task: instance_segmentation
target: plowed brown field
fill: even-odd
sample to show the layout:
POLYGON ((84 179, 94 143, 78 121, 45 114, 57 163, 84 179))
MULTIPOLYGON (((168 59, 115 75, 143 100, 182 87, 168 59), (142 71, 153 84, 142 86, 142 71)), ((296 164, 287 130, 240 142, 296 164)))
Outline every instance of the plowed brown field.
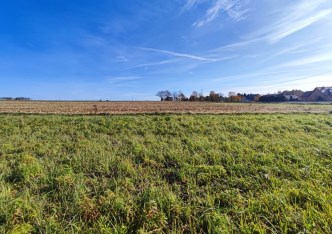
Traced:
POLYGON ((150 113, 210 113, 214 114, 231 113, 292 113, 297 112, 301 113, 305 112, 314 113, 327 113, 332 111, 332 105, 292 104, 259 104, 245 103, 241 104, 227 103, 209 103, 187 102, 62 102, 40 101, 0 101, 0 113, 27 113, 50 114, 127 114, 150 113))

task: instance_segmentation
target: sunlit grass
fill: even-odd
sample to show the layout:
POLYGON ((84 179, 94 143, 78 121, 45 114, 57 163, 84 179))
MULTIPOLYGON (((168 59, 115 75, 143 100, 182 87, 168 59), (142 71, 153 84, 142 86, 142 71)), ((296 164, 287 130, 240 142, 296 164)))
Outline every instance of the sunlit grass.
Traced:
POLYGON ((257 115, 159 115, 75 117, 64 116, 4 115, 0 117, 0 233, 183 233, 331 233, 332 224, 332 114, 297 114, 257 115))

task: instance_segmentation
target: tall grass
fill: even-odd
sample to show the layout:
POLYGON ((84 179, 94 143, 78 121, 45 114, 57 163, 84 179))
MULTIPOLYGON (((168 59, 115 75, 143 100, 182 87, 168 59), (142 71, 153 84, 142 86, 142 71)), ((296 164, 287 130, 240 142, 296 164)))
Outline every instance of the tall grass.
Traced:
POLYGON ((76 116, 0 115, 0 233, 331 233, 332 226, 332 115, 297 114, 281 115, 154 115, 122 116, 76 116))

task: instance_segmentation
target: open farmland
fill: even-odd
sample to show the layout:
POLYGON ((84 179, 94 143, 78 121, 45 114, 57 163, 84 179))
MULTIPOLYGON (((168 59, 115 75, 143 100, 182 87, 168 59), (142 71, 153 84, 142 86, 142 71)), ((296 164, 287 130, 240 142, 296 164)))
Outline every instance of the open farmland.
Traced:
POLYGON ((167 114, 163 115, 66 116, 60 115, 0 115, 0 233, 332 233, 332 115, 328 114, 182 115, 167 114))
POLYGON ((332 104, 284 104, 253 104, 247 103, 243 104, 225 103, 212 103, 190 102, 57 102, 35 101, 30 101, 26 102, 22 101, 0 101, 0 113, 28 113, 51 114, 126 114, 149 113, 209 113, 213 114, 228 113, 293 113, 297 112, 320 113, 326 113, 332 111, 332 104))

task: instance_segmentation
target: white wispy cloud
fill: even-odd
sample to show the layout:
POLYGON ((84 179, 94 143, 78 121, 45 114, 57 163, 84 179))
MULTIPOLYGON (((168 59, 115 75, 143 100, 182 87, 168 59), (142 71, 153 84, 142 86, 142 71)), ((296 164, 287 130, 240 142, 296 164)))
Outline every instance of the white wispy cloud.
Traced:
POLYGON ((138 76, 123 76, 121 77, 109 77, 108 76, 107 81, 111 83, 114 82, 126 81, 130 81, 142 79, 142 77, 138 76))
POLYGON ((255 82, 255 86, 250 87, 246 87, 246 90, 261 90, 261 93, 263 93, 267 90, 275 91, 279 90, 300 89, 305 91, 309 90, 313 90, 315 87, 322 86, 331 85, 331 76, 332 72, 330 71, 326 71, 328 72, 316 73, 316 74, 292 76, 286 79, 276 81, 275 79, 272 83, 271 81, 267 81, 255 82))
POLYGON ((139 80, 143 79, 143 77, 139 76, 123 76, 119 77, 107 77, 106 79, 108 83, 114 86, 121 87, 135 87, 139 86, 139 80))
POLYGON ((306 73, 295 73, 288 71, 281 72, 286 74, 269 73, 263 73, 251 74, 245 78, 248 81, 244 81, 240 84, 235 85, 230 82, 226 82, 222 87, 223 87, 222 93, 226 93, 230 90, 234 90, 237 92, 245 92, 258 93, 263 94, 276 92, 279 90, 283 90, 300 89, 305 91, 314 89, 314 87, 323 86, 327 86, 332 85, 331 80, 332 71, 319 72, 317 71, 310 70, 306 73), (252 78, 257 74, 261 79, 247 79, 252 78), (264 78, 262 75, 264 74, 264 78))
POLYGON ((279 69, 275 70, 274 71, 275 67, 271 68, 265 69, 255 72, 242 74, 237 74, 228 76, 224 76, 212 79, 210 80, 213 82, 227 81, 242 80, 248 80, 261 78, 266 79, 266 77, 276 76, 275 77, 285 76, 286 73, 287 75, 287 76, 291 74, 292 75, 296 73, 301 72, 311 71, 313 70, 312 68, 308 69, 299 69, 285 70, 281 70, 279 69))
POLYGON ((220 60, 212 58, 207 58, 190 54, 179 53, 177 52, 165 50, 151 48, 139 47, 138 48, 143 50, 156 52, 158 53, 170 55, 175 57, 186 58, 195 60, 204 61, 215 62, 220 60))
POLYGON ((332 13, 332 9, 326 9, 328 10, 323 10, 306 17, 299 17, 295 15, 293 17, 289 18, 288 17, 281 22, 278 23, 270 34, 266 36, 266 39, 271 43, 275 43, 283 39, 284 38, 289 36, 323 19, 330 15, 332 13))
POLYGON ((130 61, 126 58, 128 57, 122 56, 116 56, 115 61, 118 62, 127 62, 130 61))
POLYGON ((193 8, 194 6, 198 4, 199 0, 187 0, 186 3, 183 8, 185 10, 189 10, 193 8))
POLYGON ((292 35, 324 19, 326 19, 330 16, 332 12, 332 8, 323 5, 329 0, 320 0, 314 1, 304 0, 299 3, 292 6, 293 7, 282 8, 269 16, 277 19, 275 22, 269 23, 264 27, 248 36, 249 40, 264 40, 271 44, 277 43, 283 39, 292 35))
POLYGON ((313 45, 315 45, 320 42, 321 42, 322 38, 323 37, 320 37, 309 40, 306 40, 302 42, 297 42, 297 43, 287 47, 278 49, 275 53, 271 53, 271 55, 265 56, 265 58, 259 62, 259 64, 263 64, 264 63, 280 56, 283 56, 288 54, 313 53, 316 51, 317 51, 317 47, 313 45))
POLYGON ((244 48, 259 42, 263 40, 260 38, 256 38, 258 39, 253 39, 245 40, 238 42, 233 43, 223 46, 213 49, 211 50, 214 52, 219 52, 225 50, 235 50, 244 48))
MULTIPOLYGON (((193 23, 194 28, 195 27, 200 27, 214 20, 222 13, 227 13, 228 17, 235 21, 238 21, 245 18, 245 14, 249 11, 248 9, 244 9, 244 6, 246 1, 234 0, 214 0, 213 2, 212 0, 212 5, 208 8, 203 18, 193 23)), ((197 1, 188 1, 187 4, 189 6, 197 4, 197 1)))
POLYGON ((304 66, 313 64, 323 62, 332 60, 332 54, 330 53, 326 54, 322 54, 309 57, 301 59, 299 59, 282 64, 278 67, 293 67, 304 66))
POLYGON ((242 41, 237 42, 233 43, 214 49, 214 51, 235 50, 244 48, 249 47, 258 43, 267 42, 270 44, 273 44, 314 24, 325 19, 332 19, 332 8, 325 8, 321 6, 329 0, 323 0, 311 1, 305 0, 291 7, 283 8, 277 11, 270 15, 271 18, 276 18, 277 20, 273 22, 268 23, 261 29, 248 34, 243 37, 242 41))
POLYGON ((305 51, 309 50, 313 52, 318 49, 317 48, 315 45, 316 45, 319 43, 323 43, 322 41, 323 37, 314 37, 316 38, 309 39, 302 41, 298 41, 295 43, 286 47, 279 49, 279 51, 275 54, 278 55, 289 54, 296 53, 299 51, 305 51))
POLYGON ((155 66, 167 64, 174 63, 181 61, 182 60, 176 59, 171 59, 169 60, 165 60, 157 62, 149 63, 145 63, 129 67, 129 68, 126 69, 128 70, 137 68, 146 67, 155 66))
MULTIPOLYGON (((190 73, 188 72, 193 72, 200 67, 205 65, 211 63, 211 61, 204 61, 196 60, 190 61, 186 59, 181 59, 177 62, 180 63, 175 66, 166 66, 162 68, 155 69, 151 71, 146 72, 145 75, 156 76, 165 75, 170 74, 177 75, 181 74, 182 75, 190 73)), ((220 58, 215 62, 212 63, 218 63, 216 62, 228 60, 233 58, 236 56, 231 56, 229 57, 220 58)))

